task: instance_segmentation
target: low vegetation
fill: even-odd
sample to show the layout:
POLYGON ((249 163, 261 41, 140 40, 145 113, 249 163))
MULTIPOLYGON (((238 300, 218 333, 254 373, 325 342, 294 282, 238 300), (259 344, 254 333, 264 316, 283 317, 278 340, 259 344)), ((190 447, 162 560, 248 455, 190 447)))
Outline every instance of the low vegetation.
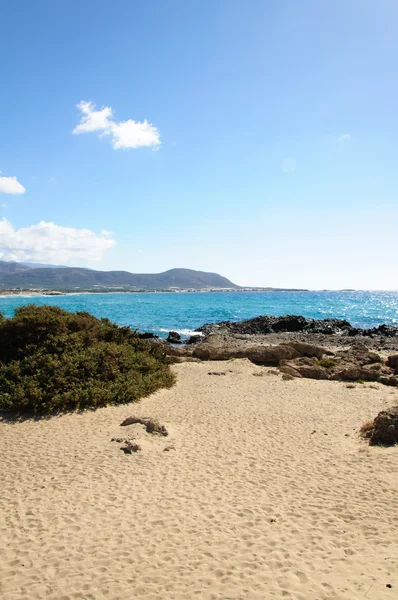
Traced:
POLYGON ((336 366, 337 362, 331 359, 325 358, 326 359, 321 359, 316 362, 317 365, 322 367, 329 368, 336 366))
POLYGON ((171 371, 162 346, 143 340, 129 327, 120 327, 105 319, 98 319, 86 312, 70 313, 57 307, 28 305, 17 309, 13 318, 7 320, 0 314, 0 410, 21 412, 32 411, 37 414, 52 414, 62 411, 100 407, 110 404, 123 404, 136 401, 162 387, 172 387, 175 378, 171 371))
POLYGON ((364 422, 360 428, 360 435, 365 438, 369 438, 371 437, 374 430, 374 420, 369 420, 365 422, 364 422))

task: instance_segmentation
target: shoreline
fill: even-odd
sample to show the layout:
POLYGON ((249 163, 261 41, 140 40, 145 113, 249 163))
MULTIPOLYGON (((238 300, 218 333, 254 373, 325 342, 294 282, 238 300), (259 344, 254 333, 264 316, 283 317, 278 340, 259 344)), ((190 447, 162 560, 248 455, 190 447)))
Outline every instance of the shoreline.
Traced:
POLYGON ((114 290, 110 289, 98 290, 87 290, 75 291, 51 289, 29 290, 4 290, 0 289, 0 297, 7 297, 54 296, 79 295, 122 294, 187 294, 220 293, 224 294, 235 293, 267 293, 271 294, 278 293, 294 294, 329 293, 342 293, 346 294, 367 293, 398 293, 398 289, 389 290, 359 289, 321 289, 323 290, 301 289, 267 288, 252 288, 230 289, 221 288, 203 289, 188 289, 160 289, 114 290))

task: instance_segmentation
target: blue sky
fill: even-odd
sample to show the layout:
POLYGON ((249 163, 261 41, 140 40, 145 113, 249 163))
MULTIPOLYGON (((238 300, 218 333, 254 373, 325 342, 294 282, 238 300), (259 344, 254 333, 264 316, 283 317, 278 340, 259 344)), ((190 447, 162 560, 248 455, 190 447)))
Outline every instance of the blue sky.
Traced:
POLYGON ((398 289, 396 260, 398 211, 397 112, 398 5, 395 0, 192 0, 102 1, 4 0, 0 28, 1 73, 0 96, 0 250, 1 258, 88 266, 150 273, 180 267, 219 272, 240 284, 286 287, 398 289))

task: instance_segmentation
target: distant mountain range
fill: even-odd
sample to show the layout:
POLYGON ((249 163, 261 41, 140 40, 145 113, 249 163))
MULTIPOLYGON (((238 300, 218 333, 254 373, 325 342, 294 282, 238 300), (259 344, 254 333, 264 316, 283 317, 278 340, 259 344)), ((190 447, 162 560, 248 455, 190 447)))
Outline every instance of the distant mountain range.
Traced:
POLYGON ((98 271, 84 268, 47 265, 39 265, 32 263, 21 263, 0 261, 0 287, 4 289, 12 289, 16 288, 33 289, 71 290, 75 288, 86 289, 101 287, 107 288, 122 287, 137 289, 153 290, 178 288, 183 289, 193 289, 220 288, 239 289, 237 285, 218 274, 186 269, 173 269, 157 274, 135 274, 125 271, 98 271))

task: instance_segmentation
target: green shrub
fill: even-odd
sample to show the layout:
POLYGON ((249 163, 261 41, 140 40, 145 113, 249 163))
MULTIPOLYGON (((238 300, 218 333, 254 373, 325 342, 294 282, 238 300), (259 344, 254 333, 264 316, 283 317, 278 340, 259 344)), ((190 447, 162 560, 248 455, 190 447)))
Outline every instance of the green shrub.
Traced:
POLYGON ((111 404, 122 404, 136 401, 162 387, 172 387, 175 378, 169 367, 165 352, 161 344, 154 344, 139 338, 136 332, 127 327, 119 327, 106 319, 98 319, 86 312, 72 314, 57 307, 28 305, 17 309, 12 319, 0 319, 0 410, 10 410, 20 412, 30 411, 41 414, 53 414, 57 412, 99 407, 111 404))
POLYGON ((330 368, 336 366, 336 361, 329 359, 325 358, 327 359, 321 359, 316 362, 317 365, 327 368, 330 368))

